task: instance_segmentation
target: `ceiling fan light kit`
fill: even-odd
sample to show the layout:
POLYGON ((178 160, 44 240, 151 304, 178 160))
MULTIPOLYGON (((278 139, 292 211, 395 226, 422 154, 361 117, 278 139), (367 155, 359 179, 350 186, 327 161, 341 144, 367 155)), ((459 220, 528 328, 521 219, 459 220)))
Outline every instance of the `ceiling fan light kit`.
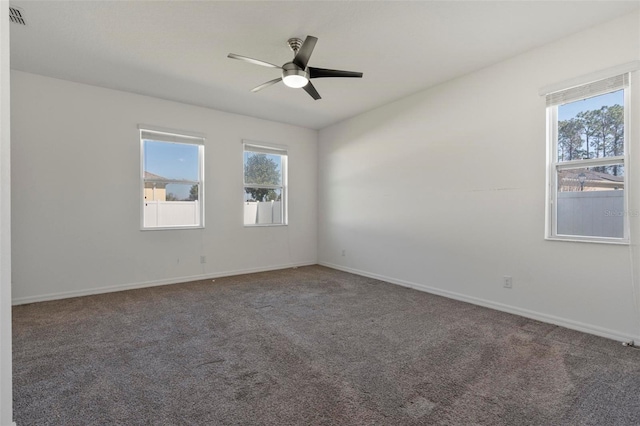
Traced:
POLYGON ((305 86, 309 81, 309 77, 308 72, 298 67, 292 63, 288 63, 283 65, 282 78, 283 83, 287 86, 293 88, 301 88, 305 86))
POLYGON ((321 99, 319 94, 309 79, 333 77, 362 78, 363 73, 357 72, 306 67, 318 39, 312 36, 307 36, 304 42, 298 38, 290 38, 287 42, 290 48, 294 53, 294 59, 280 67, 270 63, 256 59, 230 53, 227 58, 242 60, 253 64, 271 68, 278 68, 282 70, 282 75, 281 77, 262 84, 252 89, 252 92, 256 92, 277 83, 281 81, 287 86, 293 88, 302 88, 312 97, 316 100, 321 99))

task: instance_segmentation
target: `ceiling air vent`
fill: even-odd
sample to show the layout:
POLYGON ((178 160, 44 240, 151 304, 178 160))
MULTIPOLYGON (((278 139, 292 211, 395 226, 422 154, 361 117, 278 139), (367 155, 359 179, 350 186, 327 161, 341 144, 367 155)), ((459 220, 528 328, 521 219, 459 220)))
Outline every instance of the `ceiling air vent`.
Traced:
POLYGON ((10 13, 10 21, 17 24, 26 26, 26 22, 24 16, 25 16, 23 10, 17 7, 11 6, 9 7, 10 13))

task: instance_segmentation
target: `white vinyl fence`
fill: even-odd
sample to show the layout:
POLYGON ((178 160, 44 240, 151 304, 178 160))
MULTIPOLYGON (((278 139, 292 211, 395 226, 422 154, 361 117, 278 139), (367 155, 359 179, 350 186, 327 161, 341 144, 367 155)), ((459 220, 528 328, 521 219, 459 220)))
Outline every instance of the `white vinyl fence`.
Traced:
POLYGON ((145 227, 162 227, 183 226, 196 225, 200 223, 200 208, 197 200, 195 201, 153 201, 145 202, 144 209, 144 223, 145 227))
POLYGON ((265 202, 244 202, 244 225, 269 224, 279 224, 283 223, 282 216, 282 201, 269 201, 265 202))
MULTIPOLYGON (((559 192, 557 206, 557 233, 563 235, 596 236, 622 238, 624 227, 624 196, 623 191, 586 191, 582 192, 559 192)), ((163 227, 196 225, 200 223, 200 210, 198 201, 150 201, 145 203, 144 212, 144 221, 145 227, 163 227)), ((270 201, 268 202, 244 202, 244 225, 279 224, 283 223, 282 201, 270 201)))
POLYGON ((563 235, 594 236, 620 238, 624 237, 624 194, 622 190, 613 191, 558 192, 557 205, 557 233, 563 235))

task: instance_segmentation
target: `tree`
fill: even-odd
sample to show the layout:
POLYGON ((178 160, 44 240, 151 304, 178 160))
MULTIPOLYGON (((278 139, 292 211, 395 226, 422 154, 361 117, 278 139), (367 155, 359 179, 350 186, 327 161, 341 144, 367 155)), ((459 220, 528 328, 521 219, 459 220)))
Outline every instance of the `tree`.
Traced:
POLYGON ((588 159, 593 157, 592 153, 590 152, 590 148, 593 143, 593 138, 595 138, 598 130, 598 127, 596 121, 596 111, 592 110, 588 111, 583 111, 577 114, 576 118, 580 124, 580 129, 584 138, 586 150, 586 153, 584 158, 588 159))
POLYGON ((173 193, 170 192, 166 194, 166 201, 179 201, 178 197, 173 193))
MULTIPOLYGON (((620 156, 624 154, 624 108, 620 105, 616 104, 611 106, 603 106, 598 109, 582 111, 572 118, 558 122, 558 155, 559 161, 567 161, 594 158, 602 158, 614 156, 620 156)), ((611 174, 617 176, 624 172, 619 164, 609 166, 595 166, 590 169, 594 171, 611 174)))
POLYGON ((572 119, 560 121, 558 124, 558 143, 559 157, 561 161, 567 161, 581 159, 584 154, 583 148, 582 150, 583 142, 581 135, 581 122, 573 117, 572 119))
MULTIPOLYGON (((281 185, 281 173, 276 162, 265 154, 250 154, 245 163, 245 183, 256 185, 281 185)), ((273 189, 269 188, 264 188, 248 187, 244 189, 246 193, 251 195, 252 200, 260 202, 269 201, 275 201, 279 200, 281 196, 273 189)))
POLYGON ((187 200, 190 201, 195 201, 199 199, 198 194, 198 186, 199 185, 195 184, 191 186, 189 196, 187 200))
MULTIPOLYGON (((612 156, 621 156, 624 152, 624 110, 622 106, 618 105, 614 105, 607 110, 610 117, 609 124, 609 132, 610 136, 609 143, 609 151, 612 156)), ((612 173, 614 176, 618 176, 619 170, 619 166, 614 164, 612 173)))
POLYGON ((595 111, 595 118, 597 125, 596 140, 595 138, 596 158, 603 158, 607 156, 607 149, 608 145, 609 133, 611 123, 611 119, 608 106, 602 106, 600 109, 595 111))

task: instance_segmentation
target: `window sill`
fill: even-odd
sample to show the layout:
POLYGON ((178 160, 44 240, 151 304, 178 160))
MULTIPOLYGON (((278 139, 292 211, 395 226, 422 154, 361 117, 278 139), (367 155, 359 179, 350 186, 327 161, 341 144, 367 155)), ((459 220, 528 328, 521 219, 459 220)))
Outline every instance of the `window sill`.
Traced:
POLYGON ((184 226, 162 227, 152 227, 140 228, 141 231, 155 231, 174 230, 187 230, 198 229, 202 229, 206 228, 202 225, 197 225, 195 226, 184 226))
POLYGON ((256 228, 275 227, 285 227, 289 225, 287 224, 262 224, 248 225, 244 224, 243 226, 246 228, 256 228))
POLYGON ((547 236, 544 240, 551 241, 576 242, 581 243, 591 243, 613 245, 619 245, 626 246, 630 245, 629 239, 605 238, 584 238, 569 236, 565 237, 557 236, 547 236))

